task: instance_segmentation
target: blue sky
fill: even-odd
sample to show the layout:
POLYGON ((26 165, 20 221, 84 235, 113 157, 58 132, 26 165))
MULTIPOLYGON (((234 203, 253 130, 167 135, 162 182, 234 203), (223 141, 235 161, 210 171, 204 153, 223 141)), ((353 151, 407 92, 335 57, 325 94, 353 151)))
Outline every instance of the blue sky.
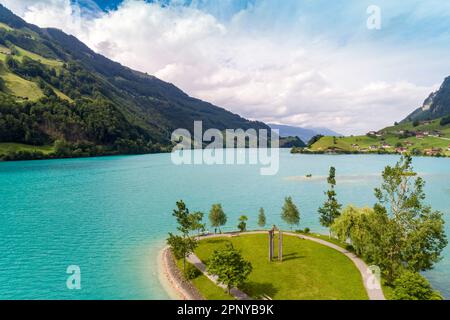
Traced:
POLYGON ((437 89, 444 78, 450 74, 450 1, 426 0, 235 0, 170 0, 147 2, 136 0, 76 0, 0 0, 4 4, 28 21, 44 27, 56 27, 76 36, 98 52, 133 68, 153 74, 180 87, 191 95, 207 100, 252 119, 302 126, 326 126, 344 133, 362 133, 388 125, 401 119, 421 104, 430 92, 437 89), (377 5, 381 11, 381 30, 367 29, 367 7, 377 5))

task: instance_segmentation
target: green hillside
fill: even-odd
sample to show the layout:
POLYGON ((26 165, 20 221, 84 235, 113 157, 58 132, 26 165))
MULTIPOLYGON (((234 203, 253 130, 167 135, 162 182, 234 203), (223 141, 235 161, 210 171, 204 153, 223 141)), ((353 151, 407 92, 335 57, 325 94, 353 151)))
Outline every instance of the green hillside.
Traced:
POLYGON ((292 153, 365 153, 382 153, 395 154, 406 153, 416 155, 441 156, 450 156, 450 123, 441 126, 442 118, 431 121, 425 121, 413 123, 407 122, 386 128, 378 132, 372 132, 362 136, 340 137, 323 137, 305 149, 294 148, 292 153))
POLYGON ((56 29, 43 29, 27 23, 0 4, 0 143, 9 143, 33 146, 28 149, 16 150, 8 148, 8 159, 13 159, 15 154, 21 159, 30 151, 30 158, 41 156, 62 157, 145 153, 166 151, 171 149, 171 134, 175 129, 182 128, 193 131, 194 121, 203 121, 203 130, 214 128, 223 131, 227 129, 270 129, 264 123, 250 121, 219 107, 191 97, 173 85, 146 74, 132 70, 97 54, 77 39, 56 29), (55 145, 54 153, 39 152, 39 147, 55 145), (35 150, 39 155, 33 154, 35 150))

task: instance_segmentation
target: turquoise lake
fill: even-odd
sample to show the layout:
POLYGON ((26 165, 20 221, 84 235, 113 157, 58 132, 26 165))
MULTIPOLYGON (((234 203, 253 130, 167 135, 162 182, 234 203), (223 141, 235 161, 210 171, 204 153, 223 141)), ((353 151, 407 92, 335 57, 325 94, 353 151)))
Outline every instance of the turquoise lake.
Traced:
MULTIPOLYGON (((373 189, 380 184, 380 174, 386 164, 394 165, 398 157, 371 155, 291 155, 288 150, 281 150, 280 169, 276 176, 260 176, 259 167, 250 165, 178 166, 172 164, 170 154, 0 163, 0 299, 168 299, 160 284, 156 273, 157 254, 164 245, 166 233, 175 229, 172 211, 177 200, 183 199, 191 210, 207 212, 213 203, 222 203, 228 218, 228 230, 233 229, 239 216, 244 214, 250 217, 249 226, 255 227, 259 208, 264 206, 269 224, 280 225, 280 212, 285 196, 292 196, 301 211, 301 228, 308 227, 317 232, 326 232, 319 226, 317 209, 324 199, 323 191, 327 188, 325 177, 331 164, 337 168, 338 197, 343 204, 374 205, 373 189), (81 269, 82 290, 67 290, 66 285, 68 265, 78 265, 81 269), (303 178, 309 172, 314 176, 310 180, 303 178)), ((415 158, 413 162, 415 168, 426 181, 427 202, 445 214, 447 236, 450 235, 450 159, 438 158, 415 158)), ((450 299, 450 247, 445 248, 444 258, 434 269, 425 274, 435 287, 450 299)))

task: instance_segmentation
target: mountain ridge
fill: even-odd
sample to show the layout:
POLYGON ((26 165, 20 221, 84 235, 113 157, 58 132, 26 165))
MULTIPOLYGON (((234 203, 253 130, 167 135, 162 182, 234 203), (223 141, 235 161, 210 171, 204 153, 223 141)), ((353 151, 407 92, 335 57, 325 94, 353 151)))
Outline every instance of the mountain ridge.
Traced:
POLYGON ((269 123, 268 122, 268 126, 272 129, 276 129, 280 131, 280 137, 287 137, 291 136, 292 137, 296 136, 306 143, 310 141, 314 136, 321 135, 341 136, 343 135, 326 128, 306 128, 294 126, 269 123))
POLYGON ((437 91, 431 93, 425 100, 422 106, 414 111, 404 119, 401 123, 419 121, 433 120, 444 117, 450 115, 450 77, 447 77, 437 91))
POLYGON ((171 133, 176 129, 181 128, 193 131, 194 121, 203 121, 204 130, 215 128, 220 130, 231 129, 270 129, 267 125, 261 122, 248 120, 223 108, 190 96, 174 85, 147 74, 129 68, 111 60, 95 52, 75 37, 55 28, 40 28, 25 21, 0 4, 0 7, 0 80, 0 113, 5 116, 0 122, 0 142, 20 143, 38 145, 53 144, 57 141, 65 141, 67 149, 82 149, 81 154, 129 153, 157 151, 171 146, 171 133))

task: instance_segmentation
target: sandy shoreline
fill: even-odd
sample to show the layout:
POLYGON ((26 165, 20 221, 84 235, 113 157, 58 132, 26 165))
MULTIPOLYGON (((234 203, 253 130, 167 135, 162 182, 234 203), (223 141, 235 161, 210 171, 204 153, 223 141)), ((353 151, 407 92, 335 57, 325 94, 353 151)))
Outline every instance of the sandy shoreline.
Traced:
POLYGON ((158 277, 161 284, 164 289, 172 300, 204 300, 198 291, 188 282, 183 279, 180 271, 176 265, 169 247, 165 247, 159 252, 158 257, 158 277))

